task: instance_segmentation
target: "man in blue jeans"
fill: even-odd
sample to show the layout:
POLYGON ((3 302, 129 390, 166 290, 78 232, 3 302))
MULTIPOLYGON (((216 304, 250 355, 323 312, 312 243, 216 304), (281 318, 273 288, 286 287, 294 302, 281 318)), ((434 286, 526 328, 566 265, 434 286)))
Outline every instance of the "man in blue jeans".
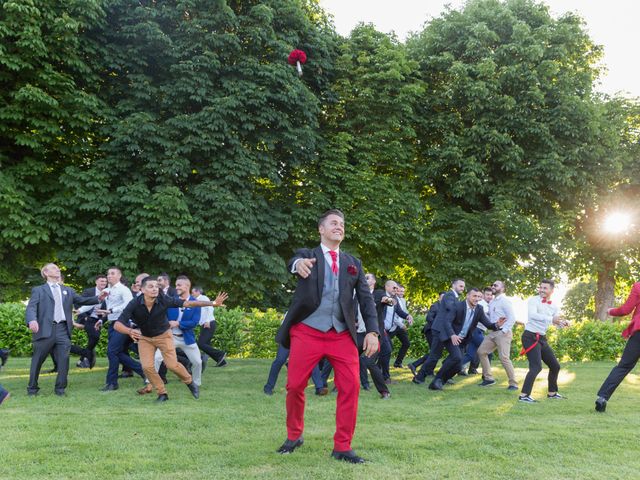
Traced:
MULTIPOLYGON (((275 358, 271 366, 268 379, 263 390, 266 395, 272 395, 276 384, 279 373, 283 365, 287 362, 289 355, 289 350, 281 345, 278 345, 278 350, 275 358)), ((317 396, 318 395, 325 395, 328 393, 328 389, 323 386, 323 380, 319 365, 316 365, 312 371, 311 377, 315 386, 317 396)))

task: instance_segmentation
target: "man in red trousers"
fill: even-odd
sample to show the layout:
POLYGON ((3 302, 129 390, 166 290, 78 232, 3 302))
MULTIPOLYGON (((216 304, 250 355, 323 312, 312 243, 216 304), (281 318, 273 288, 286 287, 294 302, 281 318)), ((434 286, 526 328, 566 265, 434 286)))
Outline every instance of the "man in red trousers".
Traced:
POLYGON ((298 282, 291 305, 276 337, 277 342, 290 349, 286 402, 287 418, 287 439, 277 452, 283 454, 289 454, 303 444, 305 390, 312 370, 319 360, 326 357, 334 368, 335 384, 337 388, 336 427, 332 457, 354 463, 364 463, 364 459, 356 455, 351 448, 351 441, 355 430, 359 395, 359 350, 357 345, 356 318, 356 304, 359 304, 367 331, 362 348, 368 357, 378 351, 378 325, 375 304, 364 275, 360 260, 338 249, 344 237, 344 214, 338 210, 327 210, 318 221, 321 244, 313 249, 299 249, 288 263, 289 270, 298 276, 298 282))

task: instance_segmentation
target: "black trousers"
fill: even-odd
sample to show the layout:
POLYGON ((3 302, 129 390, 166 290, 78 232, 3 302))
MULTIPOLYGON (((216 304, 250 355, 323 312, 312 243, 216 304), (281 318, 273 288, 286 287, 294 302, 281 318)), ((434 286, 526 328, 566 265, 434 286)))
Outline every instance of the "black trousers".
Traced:
MULTIPOLYGON (((428 353, 411 363, 415 368, 419 368, 427 359, 429 355, 428 353)), ((429 330, 423 330, 423 334, 429 346, 431 345, 433 338, 431 329, 427 329, 429 330)), ((430 375, 434 372, 429 372, 430 375)))
POLYGON ((439 339, 436 333, 435 337, 431 333, 432 340, 430 344, 430 353, 423 362, 418 372, 417 377, 418 380, 424 381, 427 375, 433 375, 436 366, 442 355, 445 346, 439 339))
POLYGON ((73 345, 71 347, 71 353, 78 355, 82 358, 87 358, 91 362, 95 356, 95 348, 100 339, 101 330, 96 330, 95 327, 97 320, 93 318, 87 318, 84 324, 84 331, 86 332, 88 340, 87 347, 83 348, 79 346, 73 345))
POLYGON ((622 381, 634 368, 640 358, 640 330, 629 338, 625 347, 620 361, 611 371, 598 391, 598 396, 608 400, 622 381))
POLYGON ((53 331, 51 336, 47 338, 41 338, 33 342, 33 352, 30 369, 29 385, 27 389, 28 393, 37 393, 39 389, 38 381, 41 368, 48 355, 53 351, 58 371, 55 384, 55 391, 63 391, 67 385, 67 379, 69 367, 69 358, 71 343, 66 322, 62 322, 53 325, 53 331))
POLYGON ((399 338, 401 345, 396 358, 394 362, 394 367, 401 367, 407 352, 410 347, 410 342, 408 334, 406 330, 398 327, 393 332, 389 332, 389 337, 391 344, 394 337, 399 338))
MULTIPOLYGON (((359 360, 360 364, 360 379, 363 386, 369 384, 367 370, 371 373, 371 376, 376 389, 380 393, 384 393, 389 391, 386 384, 382 371, 377 363, 378 357, 377 351, 372 357, 368 357, 361 352, 359 360)), ((358 345, 361 346, 364 342, 365 333, 357 333, 358 341, 358 345)))
POLYGON ((216 322, 212 321, 210 324, 210 328, 201 327, 200 330, 199 336, 197 340, 198 347, 206 354, 213 359, 218 363, 224 358, 225 352, 221 350, 213 348, 211 345, 211 342, 216 330, 217 326, 216 322))
POLYGON ((438 350, 442 353, 443 349, 447 350, 449 354, 443 363, 435 378, 439 378, 444 383, 458 374, 462 368, 462 363, 463 355, 461 345, 454 345, 451 340, 448 340, 443 342, 438 339, 433 341, 438 343, 440 345, 436 345, 436 350, 438 350))
MULTIPOLYGON (((560 365, 547 341, 546 336, 540 334, 537 345, 526 353, 529 363, 529 370, 525 378, 522 389, 522 394, 530 395, 536 378, 541 371, 543 362, 549 367, 548 382, 548 392, 558 392, 557 380, 560 369, 560 365)), ((525 330, 522 336, 522 345, 526 350, 536 342, 536 334, 525 330)))

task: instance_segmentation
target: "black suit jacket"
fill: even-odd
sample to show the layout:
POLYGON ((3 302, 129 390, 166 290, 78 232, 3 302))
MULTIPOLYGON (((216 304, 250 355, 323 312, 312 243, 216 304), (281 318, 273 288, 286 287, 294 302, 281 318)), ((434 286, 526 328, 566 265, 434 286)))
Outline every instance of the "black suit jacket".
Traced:
MULTIPOLYGON (((378 327, 380 333, 385 331, 384 321, 387 313, 387 308, 391 308, 391 306, 385 303, 382 303, 382 298, 385 296, 392 296, 382 289, 378 289, 373 291, 373 296, 376 307, 378 322, 378 327)), ((398 302, 393 306, 394 310, 394 313, 404 319, 408 318, 408 313, 404 311, 398 302)))
MULTIPOLYGON (((468 305, 466 300, 456 302, 452 310, 443 310, 437 315, 432 327, 433 332, 438 335, 438 338, 443 342, 449 340, 452 335, 458 335, 462 329, 466 317, 468 305)), ((498 327, 487 318, 482 307, 478 305, 475 308, 471 324, 464 340, 463 344, 467 342, 479 322, 486 326, 490 330, 498 330, 498 327)))
MULTIPOLYGON (((375 305, 368 285, 365 279, 361 263, 358 259, 347 253, 340 251, 339 260, 339 300, 347 327, 357 346, 356 320, 356 301, 359 305, 367 333, 372 332, 379 333, 376 317, 375 305)), ((301 322, 310 315, 319 307, 324 286, 325 264, 325 259, 322 248, 319 246, 313 249, 299 249, 288 263, 287 267, 290 272, 294 262, 301 258, 315 258, 316 262, 311 271, 310 275, 305 279, 299 277, 292 301, 283 321, 276 335, 276 341, 286 348, 290 348, 290 338, 289 331, 292 326, 301 322)))
POLYGON ((431 329, 434 321, 439 309, 440 302, 439 300, 431 305, 426 315, 426 319, 424 327, 422 332, 426 332, 431 329))

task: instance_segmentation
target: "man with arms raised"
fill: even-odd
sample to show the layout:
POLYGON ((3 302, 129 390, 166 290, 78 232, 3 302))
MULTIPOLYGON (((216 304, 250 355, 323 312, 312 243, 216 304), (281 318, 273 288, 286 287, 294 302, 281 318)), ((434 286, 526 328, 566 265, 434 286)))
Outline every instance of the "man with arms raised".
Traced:
POLYGON ((288 269, 299 277, 291 305, 276 337, 277 342, 290 349, 286 402, 287 418, 287 439, 277 452, 283 454, 289 454, 303 444, 302 434, 304 426, 305 390, 312 370, 321 358, 326 358, 333 364, 337 389, 336 426, 332 456, 336 459, 356 463, 365 463, 350 447, 355 429, 358 405, 359 383, 359 356, 357 344, 356 311, 356 301, 359 305, 366 331, 362 347, 366 355, 371 356, 378 350, 378 330, 376 308, 359 260, 339 249, 344 236, 344 214, 338 210, 328 210, 319 218, 318 227, 321 244, 313 249, 299 249, 288 263, 288 269))

